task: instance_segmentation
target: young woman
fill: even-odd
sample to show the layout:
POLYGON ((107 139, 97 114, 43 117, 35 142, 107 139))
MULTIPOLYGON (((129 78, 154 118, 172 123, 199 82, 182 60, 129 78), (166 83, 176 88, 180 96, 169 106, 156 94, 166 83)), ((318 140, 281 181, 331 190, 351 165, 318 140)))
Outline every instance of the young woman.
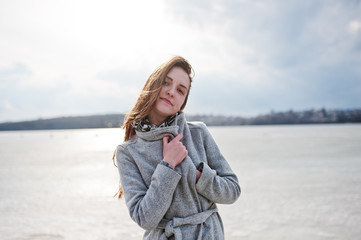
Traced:
POLYGON ((237 200, 241 192, 238 180, 220 151, 204 123, 198 122, 187 122, 182 111, 186 105, 192 81, 192 68, 184 58, 176 56, 157 68, 149 77, 134 107, 127 117, 123 126, 125 133, 124 143, 118 146, 116 153, 116 160, 119 171, 122 188, 119 193, 119 197, 124 193, 125 200, 131 217, 137 224, 145 230, 144 239, 224 239, 224 231, 221 218, 218 213, 216 203, 229 204, 237 200))

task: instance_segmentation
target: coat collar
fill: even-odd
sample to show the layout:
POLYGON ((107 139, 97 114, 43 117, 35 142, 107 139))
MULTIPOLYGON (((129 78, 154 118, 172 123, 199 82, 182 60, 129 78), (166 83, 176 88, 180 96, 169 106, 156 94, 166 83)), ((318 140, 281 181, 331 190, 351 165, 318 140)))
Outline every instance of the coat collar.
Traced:
POLYGON ((168 136, 172 139, 180 133, 183 132, 184 126, 186 122, 186 120, 183 112, 180 112, 171 126, 159 128, 149 131, 146 132, 136 131, 136 134, 138 137, 147 141, 155 141, 163 139, 163 137, 168 136))

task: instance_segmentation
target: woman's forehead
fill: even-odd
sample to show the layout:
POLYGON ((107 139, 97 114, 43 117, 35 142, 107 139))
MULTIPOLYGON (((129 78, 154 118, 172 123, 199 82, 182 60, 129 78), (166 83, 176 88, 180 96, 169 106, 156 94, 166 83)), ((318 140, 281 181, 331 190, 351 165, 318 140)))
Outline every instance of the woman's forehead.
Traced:
POLYGON ((190 78, 186 71, 182 68, 177 66, 175 66, 168 72, 167 77, 168 78, 173 81, 177 82, 177 84, 181 84, 185 86, 187 88, 189 88, 190 82, 190 78))

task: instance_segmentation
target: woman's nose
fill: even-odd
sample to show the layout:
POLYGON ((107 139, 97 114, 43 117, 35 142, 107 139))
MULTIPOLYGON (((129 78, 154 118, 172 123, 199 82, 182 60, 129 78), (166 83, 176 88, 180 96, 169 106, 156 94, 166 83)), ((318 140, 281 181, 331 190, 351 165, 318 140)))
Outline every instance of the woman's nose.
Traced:
POLYGON ((174 91, 176 91, 172 88, 169 88, 167 92, 169 94, 167 95, 173 96, 174 95, 174 91))

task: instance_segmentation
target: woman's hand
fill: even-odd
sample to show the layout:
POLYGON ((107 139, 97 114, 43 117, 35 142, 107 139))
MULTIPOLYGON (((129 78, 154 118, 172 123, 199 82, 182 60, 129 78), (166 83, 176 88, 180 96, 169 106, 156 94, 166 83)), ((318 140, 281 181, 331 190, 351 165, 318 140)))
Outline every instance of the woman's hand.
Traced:
POLYGON ((168 142, 169 140, 169 136, 163 137, 163 161, 164 161, 170 164, 173 169, 178 165, 184 160, 188 153, 188 152, 185 146, 180 141, 184 135, 180 134, 179 133, 172 141, 168 142))
POLYGON ((198 170, 196 172, 196 183, 198 181, 201 176, 202 173, 198 170))

